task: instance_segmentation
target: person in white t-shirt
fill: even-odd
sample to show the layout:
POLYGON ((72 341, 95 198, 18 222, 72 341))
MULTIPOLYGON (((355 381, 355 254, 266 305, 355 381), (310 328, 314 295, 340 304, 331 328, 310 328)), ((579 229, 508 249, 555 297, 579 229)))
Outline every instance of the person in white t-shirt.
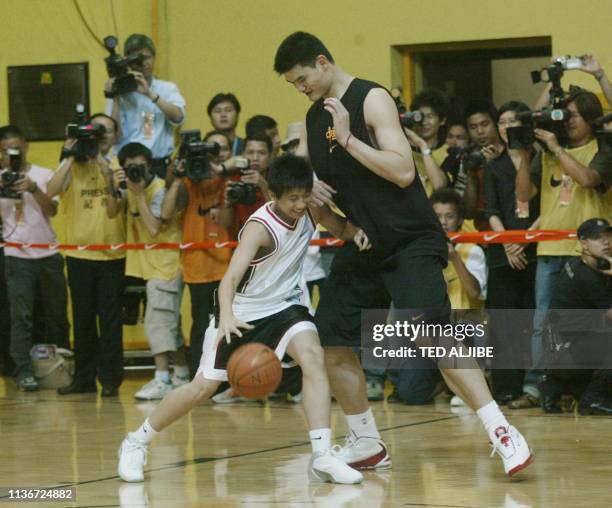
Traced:
MULTIPOLYGON (((11 318, 11 356, 16 366, 17 386, 24 391, 33 391, 38 389, 30 358, 30 350, 32 346, 32 316, 37 287, 41 290, 44 311, 47 342, 67 343, 69 327, 66 312, 67 295, 63 258, 56 249, 15 248, 6 246, 5 251, 5 271, 11 318)), ((9 125, 0 128, 0 149, 2 170, 0 176, 0 213, 5 241, 27 244, 37 243, 56 244, 56 236, 49 219, 57 214, 57 201, 46 195, 47 185, 54 173, 50 170, 27 162, 28 144, 20 129, 15 126, 9 125)))

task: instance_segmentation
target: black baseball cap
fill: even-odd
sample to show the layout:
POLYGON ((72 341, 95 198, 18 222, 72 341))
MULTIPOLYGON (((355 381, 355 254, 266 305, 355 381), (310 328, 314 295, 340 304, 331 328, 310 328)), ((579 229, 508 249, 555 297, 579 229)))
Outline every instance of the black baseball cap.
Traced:
POLYGON ((605 219, 599 218, 593 218, 585 221, 578 227, 577 234, 580 240, 590 239, 594 239, 598 237, 603 233, 606 232, 612 233, 612 227, 609 221, 605 219))

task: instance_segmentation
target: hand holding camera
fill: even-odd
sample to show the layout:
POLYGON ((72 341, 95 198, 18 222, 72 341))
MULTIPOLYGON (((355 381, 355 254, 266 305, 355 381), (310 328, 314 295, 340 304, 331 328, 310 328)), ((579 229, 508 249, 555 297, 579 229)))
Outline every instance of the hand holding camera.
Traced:
POLYGON ((537 128, 533 131, 536 139, 541 142, 545 144, 547 149, 551 152, 554 153, 561 148, 561 147, 554 132, 552 132, 542 129, 537 128))

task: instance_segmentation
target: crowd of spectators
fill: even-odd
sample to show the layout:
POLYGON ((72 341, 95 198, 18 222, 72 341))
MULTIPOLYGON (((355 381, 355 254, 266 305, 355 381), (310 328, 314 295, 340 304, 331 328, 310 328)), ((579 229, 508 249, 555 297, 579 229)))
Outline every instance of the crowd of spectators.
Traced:
MULTIPOLYGON (((491 364, 490 382, 495 399, 516 409, 541 406, 548 411, 559 410, 559 399, 574 379, 582 388, 573 392, 584 412, 610 412, 611 376, 607 366, 560 373, 546 369, 547 309, 600 309, 612 322, 612 227, 612 144, 596 132, 611 125, 598 123, 604 113, 597 94, 574 86, 563 104, 570 116, 563 121, 564 140, 557 129, 535 128, 532 142, 518 147, 510 141, 508 129, 528 124, 532 109, 518 98, 497 107, 488 99, 473 100, 459 115, 443 92, 431 89, 417 93, 408 109, 420 112, 419 120, 403 124, 425 190, 445 231, 578 230, 577 239, 534 243, 448 244, 449 263, 444 272, 453 309, 471 310, 470 320, 484 320, 486 309, 538 309, 532 318, 512 323, 531 345, 529 369, 491 364)), ((132 68, 138 89, 108 99, 106 112, 94 114, 87 121, 103 130, 95 155, 78 152, 76 139, 66 139, 59 168, 53 171, 28 162, 28 142, 18 126, 0 127, 0 146, 3 178, 0 182, 0 211, 4 241, 54 244, 57 240, 49 219, 61 210, 68 244, 98 244, 224 241, 235 239, 249 215, 271 198, 265 175, 271 162, 280 152, 298 152, 304 125, 291 123, 282 140, 276 120, 261 113, 248 119, 244 139, 236 132, 242 105, 233 93, 217 93, 205 107, 213 129, 202 137, 207 146, 203 173, 190 171, 190 161, 180 153, 176 132, 185 121, 186 104, 176 84, 154 78, 156 51, 151 39, 135 33, 124 42, 125 55, 141 55, 140 63, 132 68), (8 172, 18 174, 14 182, 3 175, 8 172)), ((68 348, 67 286, 70 292, 76 367, 73 382, 57 391, 62 395, 97 391, 99 381, 103 396, 116 396, 123 379, 123 298, 126 276, 142 280, 146 288, 145 332, 155 364, 155 376, 135 394, 138 399, 158 399, 196 375, 215 292, 232 256, 229 248, 198 250, 69 250, 6 247, 0 259, 0 366, 3 375, 14 375, 21 391, 38 390, 29 353, 33 343, 49 343, 68 348), (182 331, 181 308, 184 283, 190 292, 192 324, 187 352, 182 331)), ((367 371, 369 398, 383 399, 386 378, 395 386, 390 399, 412 404, 427 404, 445 388, 437 369, 425 361, 391 372, 367 371)), ((311 248, 304 274, 305 294, 316 303, 315 287, 325 283, 325 268, 334 249, 311 248)), ((512 354, 513 344, 507 340, 509 323, 500 318, 492 321, 488 340, 506 355, 512 354)), ((581 70, 593 75, 611 105, 612 86, 595 57, 584 55, 581 70)), ((297 396, 300 386, 293 375, 286 390, 297 396)), ((548 104, 549 87, 532 111, 548 104)), ((573 337, 574 353, 588 339, 573 337)), ((113 79, 107 80, 105 91, 113 90, 113 79)), ((463 402, 454 396, 453 406, 463 402)))

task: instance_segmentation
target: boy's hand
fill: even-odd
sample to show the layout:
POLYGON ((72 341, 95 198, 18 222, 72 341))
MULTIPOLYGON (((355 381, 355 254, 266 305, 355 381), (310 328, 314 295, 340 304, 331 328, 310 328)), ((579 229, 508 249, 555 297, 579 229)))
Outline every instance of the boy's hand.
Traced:
POLYGON ((254 326, 239 320, 232 314, 227 318, 220 318, 217 337, 215 343, 217 346, 223 337, 229 345, 231 341, 231 335, 233 334, 239 337, 242 337, 242 333, 240 329, 250 330, 254 328, 254 326))

